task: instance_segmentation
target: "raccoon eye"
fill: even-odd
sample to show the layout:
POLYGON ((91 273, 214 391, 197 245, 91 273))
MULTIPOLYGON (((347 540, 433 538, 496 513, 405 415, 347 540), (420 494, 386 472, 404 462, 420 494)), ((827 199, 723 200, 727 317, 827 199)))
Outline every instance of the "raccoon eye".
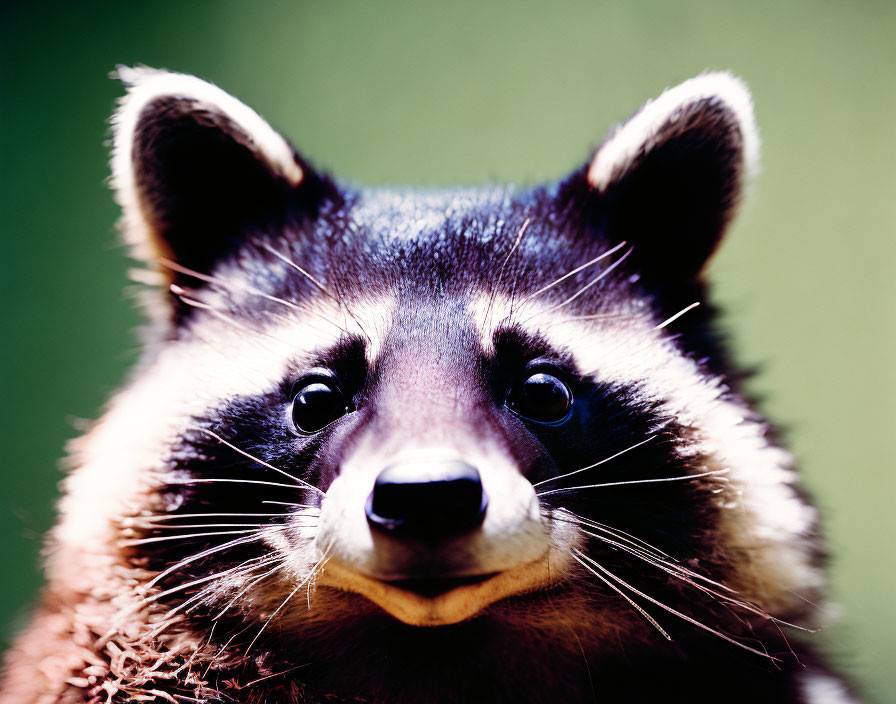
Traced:
POLYGON ((323 376, 312 376, 299 381, 293 387, 293 397, 291 413, 294 427, 297 431, 307 434, 317 432, 347 413, 350 405, 335 379, 323 376))
POLYGON ((538 370, 512 389, 505 402, 507 407, 520 416, 539 423, 554 424, 562 422, 569 416, 573 399, 571 390, 562 380, 553 375, 538 370))

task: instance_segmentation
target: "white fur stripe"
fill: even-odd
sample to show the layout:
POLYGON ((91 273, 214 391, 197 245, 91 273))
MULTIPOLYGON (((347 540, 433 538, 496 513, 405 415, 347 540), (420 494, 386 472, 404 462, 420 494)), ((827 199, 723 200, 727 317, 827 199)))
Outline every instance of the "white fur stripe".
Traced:
POLYGON ((272 169, 295 187, 301 182, 304 175, 288 142, 253 110, 216 86, 192 76, 142 67, 133 68, 123 67, 118 69, 117 76, 126 84, 128 91, 112 119, 114 130, 112 165, 112 183, 124 213, 124 235, 128 243, 134 247, 136 256, 147 258, 155 254, 147 237, 147 224, 141 211, 140 200, 136 187, 132 155, 134 134, 144 109, 158 98, 168 96, 193 101, 200 109, 225 116, 243 132, 234 136, 268 163, 272 169))
POLYGON ((599 191, 603 191, 625 171, 645 146, 649 148, 663 126, 686 106, 707 99, 718 100, 730 109, 738 121, 743 142, 743 164, 744 174, 748 179, 753 176, 758 168, 759 154, 759 136, 755 121, 750 93, 743 82, 728 72, 714 72, 700 75, 665 91, 656 99, 648 102, 629 120, 618 128, 600 148, 590 166, 587 177, 590 184, 599 191))

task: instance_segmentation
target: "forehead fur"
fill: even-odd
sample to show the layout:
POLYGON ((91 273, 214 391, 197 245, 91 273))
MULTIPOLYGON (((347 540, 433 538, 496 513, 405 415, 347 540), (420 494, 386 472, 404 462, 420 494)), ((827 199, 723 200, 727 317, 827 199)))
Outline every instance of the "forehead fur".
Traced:
POLYGON ((571 295, 590 283, 588 290, 564 307, 564 313, 594 312, 612 294, 620 306, 626 302, 628 285, 621 269, 613 272, 627 257, 623 242, 583 235, 581 228, 555 207, 553 191, 545 187, 517 193, 507 188, 469 190, 429 191, 367 189, 347 198, 339 207, 325 212, 316 221, 274 231, 256 231, 234 255, 220 264, 212 274, 194 276, 197 289, 209 284, 210 294, 204 292, 196 298, 211 295, 219 306, 226 303, 236 315, 261 319, 273 312, 288 313, 288 304, 300 306, 318 299, 321 294, 348 308, 382 297, 434 307, 451 299, 474 301, 482 292, 514 294, 518 301, 546 286, 545 300, 571 295))

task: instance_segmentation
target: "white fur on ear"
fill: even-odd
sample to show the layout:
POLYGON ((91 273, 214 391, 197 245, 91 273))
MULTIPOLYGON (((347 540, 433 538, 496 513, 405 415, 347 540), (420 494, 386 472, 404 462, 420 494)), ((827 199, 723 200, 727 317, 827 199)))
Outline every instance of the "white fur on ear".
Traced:
POLYGON ((588 170, 587 179, 591 186, 601 192, 625 173, 642 156, 663 140, 665 132, 682 116, 686 115, 689 107, 705 101, 713 101, 730 111, 739 128, 742 147, 741 173, 748 179, 758 170, 759 150, 759 138, 750 92, 741 80, 727 72, 712 72, 702 74, 665 91, 656 99, 648 102, 628 121, 617 128, 598 150, 588 170))
POLYGON ((128 89, 112 119, 114 133, 112 159, 112 183, 124 216, 124 236, 136 255, 145 258, 152 257, 148 226, 137 189, 132 151, 135 133, 145 109, 157 100, 165 98, 182 99, 196 105, 197 110, 224 117, 238 129, 232 136, 266 162, 272 170, 293 186, 299 185, 304 177, 302 168, 296 161, 293 150, 284 138, 253 110, 218 87, 190 75, 175 73, 143 67, 121 67, 113 75, 123 81, 128 89))

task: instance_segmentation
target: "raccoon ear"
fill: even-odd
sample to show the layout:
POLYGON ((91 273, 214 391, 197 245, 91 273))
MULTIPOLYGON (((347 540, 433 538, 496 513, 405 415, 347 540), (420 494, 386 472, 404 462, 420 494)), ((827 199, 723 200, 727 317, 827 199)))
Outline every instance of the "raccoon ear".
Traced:
POLYGON ((740 80, 727 73, 706 73, 665 91, 660 97, 645 104, 633 117, 610 133, 587 166, 572 176, 562 187, 586 211, 589 227, 633 246, 633 259, 641 273, 662 285, 693 279, 698 275, 720 241, 741 194, 743 183, 757 170, 759 142, 749 91, 740 80))
MULTIPOLYGON (((158 265, 163 258, 204 275, 244 240, 251 228, 275 225, 317 208, 330 182, 313 173, 284 139, 253 110, 218 88, 192 76, 144 68, 118 68, 117 75, 129 89, 113 118, 114 132, 112 183, 123 211, 123 233, 135 256, 158 265)), ((167 268, 171 281, 178 281, 181 275, 167 268)))

